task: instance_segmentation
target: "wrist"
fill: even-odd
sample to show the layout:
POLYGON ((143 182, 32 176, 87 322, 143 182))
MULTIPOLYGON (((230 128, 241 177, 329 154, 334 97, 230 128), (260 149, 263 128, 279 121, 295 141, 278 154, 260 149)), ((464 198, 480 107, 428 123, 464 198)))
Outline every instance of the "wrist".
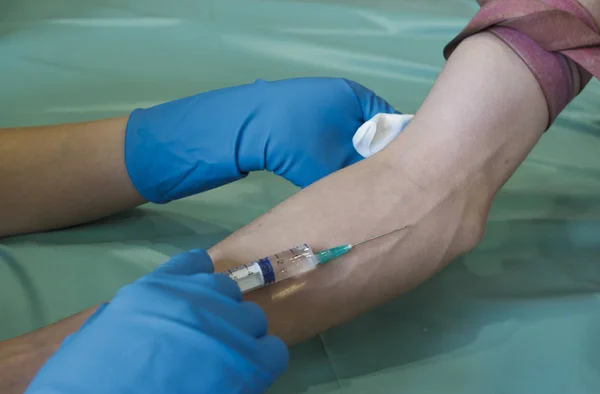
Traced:
POLYGON ((246 176, 239 170, 235 157, 235 145, 233 141, 222 140, 221 131, 227 127, 215 127, 215 122, 201 118, 201 113, 206 110, 203 104, 207 99, 199 95, 163 104, 147 109, 139 109, 132 112, 127 123, 124 146, 126 167, 131 182, 140 195, 148 201, 155 203, 165 203, 215 188, 246 176))

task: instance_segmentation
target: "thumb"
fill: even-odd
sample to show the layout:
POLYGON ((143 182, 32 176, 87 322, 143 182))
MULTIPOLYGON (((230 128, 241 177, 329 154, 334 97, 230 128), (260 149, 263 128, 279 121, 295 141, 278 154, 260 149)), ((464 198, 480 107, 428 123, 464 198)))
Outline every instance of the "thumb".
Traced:
POLYGON ((195 249, 173 256, 170 260, 156 268, 151 275, 158 274, 185 275, 191 275, 201 273, 213 273, 214 269, 212 261, 205 249, 195 249))
POLYGON ((377 95, 369 89, 351 80, 344 80, 353 91, 358 100, 363 112, 363 117, 362 121, 366 122, 379 113, 399 114, 399 112, 385 100, 377 95))

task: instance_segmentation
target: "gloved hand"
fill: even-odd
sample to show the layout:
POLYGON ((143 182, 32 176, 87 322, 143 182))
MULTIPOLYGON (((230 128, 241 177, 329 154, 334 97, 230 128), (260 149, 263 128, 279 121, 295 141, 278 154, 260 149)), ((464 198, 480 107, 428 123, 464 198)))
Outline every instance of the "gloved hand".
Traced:
POLYGON ((77 332, 66 339, 58 350, 41 369, 25 393, 32 394, 82 394, 161 393, 194 394, 263 393, 286 368, 288 361, 287 347, 277 338, 267 335, 266 316, 256 304, 243 302, 239 288, 231 279, 221 274, 209 274, 213 268, 208 254, 203 250, 196 250, 177 256, 148 275, 121 289, 111 302, 102 306, 77 332))
POLYGON ((267 170, 282 176, 296 185, 304 187, 327 175, 362 159, 352 146, 352 136, 362 124, 378 113, 396 113, 392 107, 371 91, 352 81, 333 78, 300 78, 273 82, 257 81, 251 84, 213 91, 177 100, 143 110, 135 110, 128 120, 125 142, 125 161, 132 183, 143 197, 155 203, 163 203, 198 193, 244 177, 250 171, 267 170))

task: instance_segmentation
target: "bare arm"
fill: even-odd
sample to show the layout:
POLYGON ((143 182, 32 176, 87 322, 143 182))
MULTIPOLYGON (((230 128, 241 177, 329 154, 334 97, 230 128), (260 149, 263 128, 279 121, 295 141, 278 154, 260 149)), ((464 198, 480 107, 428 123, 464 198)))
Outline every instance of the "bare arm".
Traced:
POLYGON ((79 329, 82 323, 94 312, 95 308, 90 309, 28 334, 0 342, 0 393, 7 394, 22 394, 39 369, 58 348, 65 337, 79 329))
POLYGON ((384 151, 370 159, 336 173, 304 190, 210 250, 218 271, 285 249, 295 244, 306 242, 318 250, 348 242, 353 243, 402 226, 411 225, 403 234, 390 236, 358 248, 349 255, 293 281, 284 282, 248 295, 267 312, 271 331, 292 345, 343 322, 414 287, 445 266, 450 260, 474 247, 482 235, 489 207, 496 192, 515 170, 542 134, 547 120, 546 102, 538 83, 517 55, 492 35, 481 34, 467 40, 451 58, 422 107, 406 131, 384 151))
POLYGON ((136 206, 144 202, 129 180, 124 161, 124 136, 127 117, 76 124, 16 129, 0 129, 0 237, 12 234, 51 229, 83 223, 136 206))

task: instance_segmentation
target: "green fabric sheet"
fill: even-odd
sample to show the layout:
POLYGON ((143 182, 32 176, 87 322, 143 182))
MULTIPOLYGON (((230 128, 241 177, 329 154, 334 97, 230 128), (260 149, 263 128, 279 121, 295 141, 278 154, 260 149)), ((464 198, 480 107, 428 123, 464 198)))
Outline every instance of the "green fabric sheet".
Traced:
MULTIPOLYGON (((583 394, 600 392, 600 191, 599 86, 594 82, 562 115, 496 199, 481 246, 411 293, 293 349, 290 369, 269 393, 354 394, 402 393, 489 394, 583 394)), ((5 0, 0 3, 0 127, 51 124, 125 115, 137 106, 146 106, 202 91, 264 79, 306 76, 337 76, 351 78, 375 90, 403 112, 415 113, 443 65, 442 48, 467 22, 478 8, 472 0, 330 0, 316 1, 179 0, 168 2, 156 0, 5 0)), ((0 239, 0 340, 30 331, 109 298, 121 286, 146 273, 175 253, 194 247, 209 247, 295 192, 296 188, 269 174, 258 173, 229 186, 164 206, 150 205, 95 223, 63 231, 0 239)))

